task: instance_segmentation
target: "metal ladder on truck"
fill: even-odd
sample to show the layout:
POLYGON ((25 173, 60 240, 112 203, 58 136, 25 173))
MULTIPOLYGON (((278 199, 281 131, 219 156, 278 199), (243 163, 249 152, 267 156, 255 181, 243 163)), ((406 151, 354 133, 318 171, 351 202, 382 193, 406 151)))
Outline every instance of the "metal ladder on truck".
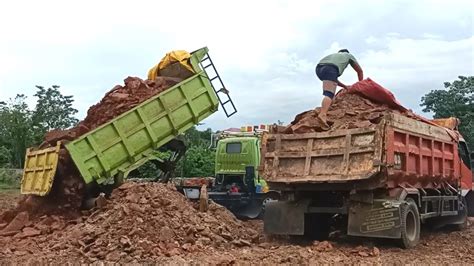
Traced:
POLYGON ((218 98, 219 102, 223 109, 227 117, 234 115, 237 111, 235 106, 231 98, 228 93, 228 91, 225 87, 222 80, 217 71, 210 57, 209 53, 207 53, 200 62, 202 69, 206 71, 210 82, 218 98), (212 68, 214 74, 211 78, 210 73, 205 69, 212 68), (217 84, 214 84, 213 81, 216 81, 217 84), (220 89, 216 89, 216 87, 219 88, 220 89))

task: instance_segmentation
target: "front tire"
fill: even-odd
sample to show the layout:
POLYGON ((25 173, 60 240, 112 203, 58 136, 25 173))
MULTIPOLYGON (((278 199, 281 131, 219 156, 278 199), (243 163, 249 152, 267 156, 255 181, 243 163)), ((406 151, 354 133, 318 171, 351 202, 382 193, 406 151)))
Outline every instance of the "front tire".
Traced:
POLYGON ((402 248, 406 249, 415 247, 419 243, 420 237, 421 225, 420 221, 420 217, 417 205, 413 199, 408 198, 400 207, 401 209, 401 237, 399 241, 402 248))

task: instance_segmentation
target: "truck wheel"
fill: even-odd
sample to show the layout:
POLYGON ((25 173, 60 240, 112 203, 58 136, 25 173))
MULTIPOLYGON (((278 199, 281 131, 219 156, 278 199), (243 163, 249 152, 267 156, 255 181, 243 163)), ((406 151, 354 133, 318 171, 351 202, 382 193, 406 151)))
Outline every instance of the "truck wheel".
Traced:
POLYGON ((460 231, 464 230, 467 228, 468 224, 467 220, 468 214, 468 209, 467 203, 465 198, 463 196, 462 202, 464 206, 464 210, 462 211, 463 212, 458 214, 458 217, 461 222, 456 224, 454 224, 454 229, 460 231))
POLYGON ((420 217, 418 209, 416 204, 413 199, 408 198, 405 203, 400 206, 401 210, 401 236, 400 243, 402 247, 406 249, 415 247, 418 243, 420 238, 420 217))
POLYGON ((262 202, 261 211, 258 217, 259 219, 263 219, 265 211, 265 207, 268 202, 277 201, 278 201, 280 197, 278 193, 272 192, 268 193, 267 193, 262 202))

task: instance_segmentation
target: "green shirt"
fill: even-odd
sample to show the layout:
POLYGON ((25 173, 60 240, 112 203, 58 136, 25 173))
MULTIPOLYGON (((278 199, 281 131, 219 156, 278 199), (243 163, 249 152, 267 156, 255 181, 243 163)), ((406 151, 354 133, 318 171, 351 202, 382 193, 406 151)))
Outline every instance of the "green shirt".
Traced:
POLYGON ((354 63, 358 65, 357 61, 353 55, 349 53, 345 52, 339 52, 337 53, 331 54, 325 57, 320 60, 319 64, 333 64, 337 66, 339 70, 339 77, 343 73, 347 66, 349 64, 353 65, 354 63))

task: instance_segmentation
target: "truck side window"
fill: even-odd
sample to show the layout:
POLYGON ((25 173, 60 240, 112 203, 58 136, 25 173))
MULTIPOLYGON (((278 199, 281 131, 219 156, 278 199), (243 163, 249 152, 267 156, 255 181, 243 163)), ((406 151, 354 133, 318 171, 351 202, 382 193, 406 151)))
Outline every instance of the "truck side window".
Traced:
POLYGON ((232 154, 233 153, 241 153, 242 146, 241 143, 237 142, 235 143, 227 143, 226 146, 226 153, 232 154))
POLYGON ((470 169, 471 169, 471 160, 469 154, 469 150, 468 152, 467 146, 465 142, 459 142, 459 153, 462 160, 465 165, 470 169))

